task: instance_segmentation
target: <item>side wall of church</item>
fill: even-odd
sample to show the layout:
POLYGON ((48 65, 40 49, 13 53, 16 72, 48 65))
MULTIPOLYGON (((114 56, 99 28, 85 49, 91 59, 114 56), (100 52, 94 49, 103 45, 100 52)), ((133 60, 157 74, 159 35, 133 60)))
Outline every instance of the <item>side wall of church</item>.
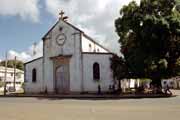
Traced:
POLYGON ((84 36, 82 36, 82 52, 95 52, 108 53, 108 51, 103 48, 95 43, 84 36))
POLYGON ((60 21, 49 34, 49 36, 44 42, 44 78, 45 82, 44 86, 47 90, 49 93, 54 92, 55 80, 54 69, 53 65, 54 66, 53 60, 49 58, 53 57, 61 55, 61 56, 72 55, 72 57, 70 58, 70 62, 69 64, 70 68, 69 70, 70 74, 69 79, 70 77, 70 91, 77 92, 81 91, 82 81, 82 75, 81 71, 82 67, 81 60, 81 49, 80 42, 81 36, 80 31, 77 30, 62 21, 60 21), (56 41, 57 37, 60 33, 64 33, 66 35, 66 39, 64 44, 60 46, 61 45, 58 45, 56 41), (63 28, 61 32, 59 29, 60 27, 63 28))
POLYGON ((43 75, 42 71, 43 73, 42 66, 42 58, 37 60, 36 60, 25 65, 25 93, 39 93, 43 91, 43 78, 42 73, 43 75), (32 79, 32 70, 35 69, 36 69, 36 82, 33 82, 32 79))
POLYGON ((113 79, 112 74, 110 67, 110 62, 109 58, 113 55, 109 54, 83 54, 83 59, 84 73, 83 71, 84 75, 83 74, 84 78, 84 91, 93 92, 97 92, 98 90, 98 84, 100 84, 102 92, 103 91, 108 91, 109 89, 109 85, 113 83, 113 79), (98 63, 100 67, 100 79, 99 83, 93 79, 93 65, 94 63, 98 63))

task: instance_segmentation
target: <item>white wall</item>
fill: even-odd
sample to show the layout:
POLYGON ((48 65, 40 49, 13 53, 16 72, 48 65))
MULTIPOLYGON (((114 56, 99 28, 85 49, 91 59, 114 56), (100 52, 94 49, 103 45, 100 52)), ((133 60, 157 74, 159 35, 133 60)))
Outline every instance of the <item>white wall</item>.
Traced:
POLYGON ((163 79, 165 80, 161 80, 162 89, 163 88, 165 88, 168 84, 168 87, 173 88, 174 86, 174 82, 175 84, 174 80, 168 79, 170 80, 166 79, 163 79))
MULTIPOLYGON (((6 77, 7 75, 6 82, 14 82, 14 68, 7 68, 7 73, 6 77)), ((16 69, 16 82, 20 82, 23 83, 24 81, 24 72, 18 69, 16 69)), ((5 75, 5 67, 0 66, 0 75, 1 81, 4 81, 5 75)))
POLYGON ((42 65, 43 61, 42 61, 43 59, 42 58, 37 60, 32 62, 25 65, 25 93, 38 93, 42 92, 43 83, 42 72, 42 65), (32 70, 35 68, 37 72, 37 79, 35 80, 37 80, 34 84, 32 81, 32 70))
POLYGON ((83 54, 83 63, 84 69, 83 73, 84 79, 84 91, 97 92, 98 90, 97 85, 98 87, 98 83, 93 80, 93 65, 95 62, 99 63, 100 67, 100 83, 102 91, 108 91, 109 89, 109 85, 112 85, 113 81, 113 78, 112 73, 110 67, 110 62, 109 58, 113 55, 109 54, 83 54))
MULTIPOLYGON (((17 90, 21 89, 22 85, 23 82, 24 84, 24 72, 18 69, 16 69, 16 75, 17 73, 15 81, 16 83, 15 84, 16 90, 17 90)), ((14 85, 14 69, 12 68, 7 68, 7 73, 6 84, 7 90, 9 87, 13 87, 14 85)), ((0 79, 3 83, 4 82, 5 76, 5 67, 0 67, 0 79)), ((0 87, 0 91, 5 89, 4 88, 3 86, 1 89, 0 87)))
POLYGON ((122 79, 121 82, 121 87, 124 93, 127 88, 131 88, 140 87, 140 80, 138 79, 122 79), (136 85, 137 85, 137 86, 136 87, 136 85))

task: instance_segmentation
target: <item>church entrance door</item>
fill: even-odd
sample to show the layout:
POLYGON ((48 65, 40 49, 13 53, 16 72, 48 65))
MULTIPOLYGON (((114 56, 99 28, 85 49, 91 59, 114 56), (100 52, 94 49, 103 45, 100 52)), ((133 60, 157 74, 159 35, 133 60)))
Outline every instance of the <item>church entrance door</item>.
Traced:
POLYGON ((60 65, 60 66, 56 68, 56 87, 55 85, 56 89, 56 92, 59 94, 65 94, 69 93, 69 71, 68 64, 62 64, 64 65, 60 65))

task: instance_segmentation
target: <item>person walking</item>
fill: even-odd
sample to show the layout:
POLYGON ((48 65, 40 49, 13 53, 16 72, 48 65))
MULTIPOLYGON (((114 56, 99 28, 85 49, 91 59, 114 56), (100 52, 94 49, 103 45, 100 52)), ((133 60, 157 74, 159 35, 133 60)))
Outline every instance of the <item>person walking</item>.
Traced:
POLYGON ((172 91, 171 93, 170 88, 168 84, 166 84, 164 88, 165 94, 169 94, 172 95, 172 91))

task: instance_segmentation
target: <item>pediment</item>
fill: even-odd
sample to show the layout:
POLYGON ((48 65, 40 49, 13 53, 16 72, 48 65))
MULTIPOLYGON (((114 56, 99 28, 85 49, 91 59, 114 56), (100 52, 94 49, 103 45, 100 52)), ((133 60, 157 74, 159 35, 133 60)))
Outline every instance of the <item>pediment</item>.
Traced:
POLYGON ((83 31, 73 25, 66 21, 60 20, 58 20, 51 28, 42 38, 42 40, 50 39, 51 38, 51 34, 54 29, 59 25, 59 27, 60 28, 58 28, 60 32, 63 31, 63 26, 60 26, 60 24, 65 24, 66 25, 80 32, 81 32, 83 31), (61 23, 61 22, 62 22, 63 23, 61 23))

